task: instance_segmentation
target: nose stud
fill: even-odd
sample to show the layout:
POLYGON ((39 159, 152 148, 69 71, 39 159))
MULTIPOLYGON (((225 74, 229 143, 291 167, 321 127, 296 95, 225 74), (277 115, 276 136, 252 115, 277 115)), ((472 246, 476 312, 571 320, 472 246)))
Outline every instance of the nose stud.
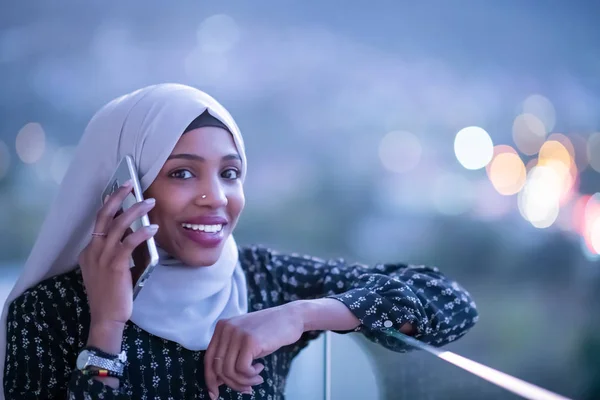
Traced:
POLYGON ((203 200, 204 199, 207 197, 207 196, 205 194, 201 196, 203 200))

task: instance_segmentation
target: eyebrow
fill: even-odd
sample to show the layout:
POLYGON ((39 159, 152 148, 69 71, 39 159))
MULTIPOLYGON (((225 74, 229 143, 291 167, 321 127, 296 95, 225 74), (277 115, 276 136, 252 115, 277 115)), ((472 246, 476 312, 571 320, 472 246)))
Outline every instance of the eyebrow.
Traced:
MULTIPOLYGON (((167 160, 177 159, 181 159, 185 160, 205 162, 207 160, 206 159, 200 156, 194 154, 186 153, 182 153, 178 154, 174 154, 170 156, 169 156, 167 160)), ((222 158, 223 161, 236 160, 241 162, 241 157, 237 154, 230 154, 223 157, 222 158)))

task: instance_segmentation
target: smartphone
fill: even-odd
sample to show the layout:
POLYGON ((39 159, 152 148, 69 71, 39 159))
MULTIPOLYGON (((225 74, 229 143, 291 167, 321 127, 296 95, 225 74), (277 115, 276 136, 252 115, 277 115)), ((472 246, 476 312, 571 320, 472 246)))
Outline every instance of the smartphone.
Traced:
MULTIPOLYGON (((120 162, 116 170, 103 191, 101 198, 102 204, 107 196, 112 194, 128 180, 132 180, 132 190, 123 202, 121 209, 117 214, 117 216, 121 214, 135 204, 144 200, 140 182, 138 176, 132 157, 127 154, 120 162)), ((140 245, 134 250, 130 259, 130 266, 132 275, 133 289, 133 299, 135 299, 143 287, 159 260, 158 252, 154 238, 151 237, 140 245)), ((134 221, 126 232, 125 236, 142 228, 151 225, 147 214, 134 221)))

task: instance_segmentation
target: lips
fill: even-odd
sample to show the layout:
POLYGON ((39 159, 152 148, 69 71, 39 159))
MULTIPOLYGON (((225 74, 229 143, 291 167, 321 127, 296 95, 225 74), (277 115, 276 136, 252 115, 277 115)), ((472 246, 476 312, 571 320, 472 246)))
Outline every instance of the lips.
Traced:
POLYGON ((219 246, 224 239, 224 230, 219 230, 221 231, 215 233, 189 229, 181 227, 182 230, 185 236, 193 242, 201 247, 206 248, 213 248, 219 246))
POLYGON ((188 219, 180 225, 181 228, 185 236, 197 245, 204 248, 213 248, 219 246, 224 239, 225 238, 224 229, 227 224, 227 220, 225 218, 217 216, 200 216, 188 219))

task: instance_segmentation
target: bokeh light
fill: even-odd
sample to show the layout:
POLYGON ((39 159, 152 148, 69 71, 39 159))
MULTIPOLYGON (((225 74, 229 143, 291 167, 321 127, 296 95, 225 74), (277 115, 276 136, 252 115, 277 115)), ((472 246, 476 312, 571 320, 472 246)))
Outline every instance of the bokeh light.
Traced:
POLYGON ((6 144, 6 143, 1 140, 0 141, 0 179, 2 179, 7 175, 10 165, 10 152, 9 148, 6 144))
POLYGON ((483 168, 491 161, 494 153, 494 148, 492 140, 488 133, 484 129, 474 126, 461 129, 456 135, 454 143, 454 149, 456 157, 460 164, 465 168, 471 170, 475 170, 483 168))
POLYGON ((560 201, 562 190, 560 178, 554 169, 542 166, 535 166, 529 173, 525 185, 518 196, 518 205, 521 215, 532 224, 535 228, 549 228, 556 220, 560 210, 560 201))
POLYGON ((572 225, 576 233, 583 236, 585 235, 586 215, 586 211, 587 205, 590 199, 591 199, 591 195, 581 195, 575 201, 572 210, 572 225))
MULTIPOLYGON (((518 152, 512 147, 508 145, 502 144, 500 144, 493 147, 493 155, 492 159, 499 155, 499 154, 508 153, 512 153, 518 156, 518 152)), ((486 165, 486 172, 489 178, 490 166, 491 168, 491 162, 486 165)))
POLYGON ((234 47, 242 36, 238 25, 232 17, 224 14, 218 14, 207 18, 201 23, 197 32, 197 36, 199 48, 205 53, 218 54, 226 53, 234 47))
POLYGON ((523 104, 523 113, 536 116, 544 125, 546 133, 550 132, 554 128, 556 121, 556 114, 555 109, 550 100, 543 96, 538 94, 535 94, 528 97, 523 104))
POLYGON ((588 140, 587 145, 587 154, 590 166, 596 171, 600 172, 600 131, 591 135, 588 140))
POLYGON ((411 170, 417 166, 421 158, 422 152, 422 147, 417 136, 410 132, 404 131, 392 131, 385 135, 382 139, 379 146, 379 155, 382 165, 387 169, 393 172, 399 173, 403 173, 411 170))
POLYGON ((563 164, 565 168, 569 169, 573 163, 572 157, 570 153, 566 147, 562 143, 553 140, 549 140, 544 143, 540 149, 538 157, 538 165, 544 165, 551 162, 557 162, 563 164))
POLYGON ((37 162, 43 155, 45 148, 46 135, 43 129, 39 123, 28 123, 18 132, 16 139, 16 151, 20 159, 25 163, 31 164, 37 162))
POLYGON ((600 254, 600 218, 597 217, 592 221, 591 226, 592 224, 590 231, 590 242, 592 249, 596 254, 600 254))
POLYGON ((562 205, 569 200, 572 194, 572 190, 577 178, 577 168, 566 147, 558 141, 547 141, 541 147, 538 158, 537 166, 546 167, 550 168, 556 173, 558 181, 557 182, 560 188, 560 200, 562 205))
POLYGON ((525 166, 518 154, 511 152, 503 152, 496 155, 491 162, 488 169, 488 175, 493 186, 499 194, 507 196, 517 194, 523 187, 527 178, 525 166))
POLYGON ((529 155, 533 155, 537 153, 544 142, 546 137, 546 130, 542 121, 532 114, 521 114, 515 118, 513 125, 513 139, 518 149, 524 154, 529 155))
POLYGON ((600 254, 600 247, 598 245, 600 239, 598 236, 598 224, 600 220, 600 193, 595 193, 594 195, 590 196, 585 205, 584 214, 584 218, 583 237, 590 251, 591 251, 595 254, 600 254))
POLYGON ((561 144, 567 151, 570 159, 570 163, 575 161, 576 157, 575 148, 571 140, 565 135, 561 133, 551 133, 547 138, 547 142, 555 141, 561 144))

